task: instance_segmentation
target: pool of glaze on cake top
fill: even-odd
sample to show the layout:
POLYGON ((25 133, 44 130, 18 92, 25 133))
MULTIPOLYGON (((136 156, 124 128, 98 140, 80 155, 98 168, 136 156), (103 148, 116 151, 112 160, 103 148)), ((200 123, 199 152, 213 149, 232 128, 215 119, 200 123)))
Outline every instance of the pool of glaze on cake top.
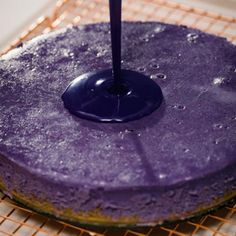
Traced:
POLYGON ((138 119, 152 112, 160 106, 163 98, 162 92, 160 87, 148 77, 140 73, 129 70, 121 70, 121 22, 122 0, 110 0, 110 24, 111 32, 112 54, 113 70, 105 70, 97 72, 84 74, 75 79, 67 88, 62 97, 65 107, 73 114, 82 118, 103 122, 123 122, 138 119))

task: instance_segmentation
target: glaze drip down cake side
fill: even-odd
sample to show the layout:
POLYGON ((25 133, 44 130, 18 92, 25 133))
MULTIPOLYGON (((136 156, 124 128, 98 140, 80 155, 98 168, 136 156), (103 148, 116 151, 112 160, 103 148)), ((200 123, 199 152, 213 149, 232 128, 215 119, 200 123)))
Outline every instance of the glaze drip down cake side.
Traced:
POLYGON ((186 218, 210 209, 236 196, 236 47, 225 39, 182 26, 169 25, 155 22, 126 23, 123 26, 122 56, 124 68, 141 72, 158 83, 162 90, 164 101, 159 109, 142 119, 126 123, 106 124, 83 120, 72 115, 64 108, 61 96, 70 82, 79 75, 89 72, 111 67, 109 25, 105 23, 73 27, 40 36, 2 57, 0 63, 0 187, 7 195, 33 209, 68 221, 92 224, 121 225, 135 225, 152 224, 186 218))

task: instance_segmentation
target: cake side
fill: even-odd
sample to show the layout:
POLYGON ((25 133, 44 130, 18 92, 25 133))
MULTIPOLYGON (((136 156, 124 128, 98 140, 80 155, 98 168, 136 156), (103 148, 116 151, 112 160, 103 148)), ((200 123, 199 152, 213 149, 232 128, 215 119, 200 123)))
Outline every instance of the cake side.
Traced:
POLYGON ((141 225, 145 224, 152 225, 159 224, 165 221, 173 221, 188 218, 200 213, 211 209, 222 204, 228 200, 236 197, 236 185, 234 180, 236 179, 235 166, 230 166, 219 172, 201 179, 185 182, 177 185, 166 187, 159 187, 151 186, 147 188, 140 186, 131 188, 113 188, 97 186, 91 186, 60 183, 54 183, 45 178, 39 177, 12 163, 1 157, 0 174, 0 187, 8 196, 37 211, 54 216, 57 218, 72 222, 92 224, 118 225, 122 226, 127 225, 141 225))

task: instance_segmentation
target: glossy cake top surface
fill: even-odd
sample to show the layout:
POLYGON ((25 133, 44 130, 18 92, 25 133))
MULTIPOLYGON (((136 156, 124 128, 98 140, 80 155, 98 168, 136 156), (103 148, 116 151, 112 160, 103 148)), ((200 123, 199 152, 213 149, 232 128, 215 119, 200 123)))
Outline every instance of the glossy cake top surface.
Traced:
POLYGON ((122 50, 123 68, 142 72, 158 83, 162 89, 164 101, 160 108, 150 115, 139 120, 120 124, 106 124, 83 120, 72 115, 64 108, 61 95, 72 80, 82 74, 111 67, 111 58, 109 25, 105 23, 68 28, 36 38, 0 59, 0 154, 26 169, 38 175, 58 181, 73 183, 112 187, 148 186, 152 185, 165 186, 202 177, 231 165, 236 165, 236 47, 224 39, 181 26, 175 26, 152 22, 146 23, 123 23, 122 50))

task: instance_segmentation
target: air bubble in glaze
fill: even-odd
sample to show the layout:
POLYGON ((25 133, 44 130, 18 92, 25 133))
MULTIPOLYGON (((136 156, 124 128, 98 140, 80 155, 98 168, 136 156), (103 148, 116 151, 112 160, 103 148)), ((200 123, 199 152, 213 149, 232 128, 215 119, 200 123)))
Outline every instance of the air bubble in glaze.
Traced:
POLYGON ((188 153, 190 150, 187 148, 185 148, 183 149, 184 153, 188 153))
POLYGON ((195 33, 191 33, 187 34, 187 41, 191 43, 196 43, 197 41, 197 37, 198 39, 199 35, 195 33))
POLYGON ((159 69, 160 67, 156 62, 152 62, 148 65, 152 68, 155 69, 159 69))
POLYGON ((215 124, 212 126, 216 129, 222 129, 223 127, 223 125, 221 124, 215 124))
POLYGON ((217 145, 218 144, 223 140, 220 138, 213 140, 213 144, 217 145))
POLYGON ((138 70, 139 72, 143 72, 147 69, 143 67, 142 67, 138 67, 138 70))
POLYGON ((174 109, 181 110, 185 110, 187 108, 183 105, 174 105, 172 106, 174 109))
POLYGON ((155 34, 151 33, 153 34, 147 34, 142 37, 141 36, 141 40, 145 42, 149 42, 150 40, 151 39, 155 37, 155 34))
POLYGON ((67 49, 63 49, 62 53, 63 51, 63 56, 68 57, 70 56, 70 53, 73 53, 71 51, 67 49))
POLYGON ((224 83, 226 79, 223 77, 218 77, 213 79, 213 84, 217 86, 218 86, 224 83))
POLYGON ((164 31, 165 29, 165 27, 163 26, 157 26, 154 30, 155 33, 159 33, 164 31))
POLYGON ((154 74, 149 77, 152 79, 159 79, 163 81, 164 81, 168 78, 167 77, 166 75, 161 73, 156 73, 158 74, 154 74))
POLYGON ((111 148, 111 146, 112 145, 108 144, 106 145, 105 146, 106 151, 107 150, 111 148))
POLYGON ((148 42, 151 40, 147 37, 141 39, 143 40, 141 41, 148 42))
POLYGON ((108 50, 102 50, 98 52, 96 56, 98 57, 102 57, 102 56, 106 55, 107 51, 108 50))
POLYGON ((133 133, 135 131, 132 129, 127 129, 126 128, 125 133, 133 133))

